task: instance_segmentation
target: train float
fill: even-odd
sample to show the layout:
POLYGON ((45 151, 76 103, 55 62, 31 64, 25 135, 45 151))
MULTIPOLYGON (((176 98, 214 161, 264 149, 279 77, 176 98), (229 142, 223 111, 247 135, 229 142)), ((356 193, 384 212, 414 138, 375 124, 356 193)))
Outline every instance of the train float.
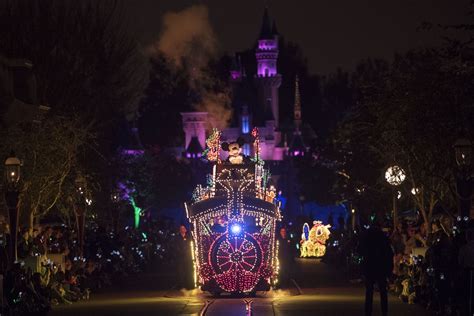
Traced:
POLYGON ((258 130, 252 130, 254 153, 253 158, 241 155, 242 139, 230 143, 220 143, 220 131, 214 130, 206 142, 207 146, 204 156, 212 163, 212 173, 208 178, 208 183, 206 187, 198 185, 193 194, 193 200, 185 205, 188 218, 191 224, 193 238, 192 251, 195 274, 195 282, 202 290, 217 295, 224 293, 253 294, 257 291, 267 291, 277 282, 278 272, 278 244, 276 240, 276 224, 281 218, 279 203, 275 200, 276 192, 274 187, 269 185, 269 173, 260 157, 258 130), (220 150, 228 151, 228 159, 221 160, 220 150))

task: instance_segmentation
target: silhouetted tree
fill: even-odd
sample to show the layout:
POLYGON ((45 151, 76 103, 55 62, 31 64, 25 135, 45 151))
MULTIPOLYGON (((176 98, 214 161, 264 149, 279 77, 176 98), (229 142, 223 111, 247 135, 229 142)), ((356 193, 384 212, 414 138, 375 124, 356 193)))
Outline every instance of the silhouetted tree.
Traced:
MULTIPOLYGON (((119 123, 125 118, 132 119, 137 111, 137 103, 146 85, 148 78, 148 62, 139 51, 136 41, 129 35, 122 22, 120 1, 110 0, 101 1, 45 0, 0 0, 0 55, 11 59, 22 58, 31 61, 36 79, 38 104, 46 105, 51 108, 49 115, 44 124, 44 135, 55 135, 58 142, 68 142, 70 129, 94 134, 95 138, 80 143, 74 142, 80 148, 75 150, 74 164, 88 174, 92 187, 96 187, 95 207, 110 196, 106 191, 109 171, 113 167, 110 162, 120 141, 117 136, 121 127, 119 123), (64 130, 64 135, 52 124, 59 121, 64 130)), ((36 132, 25 129, 20 133, 13 133, 14 129, 2 131, 15 145, 39 136, 27 134, 36 132)), ((48 160, 55 161, 59 164, 64 163, 63 151, 58 147, 57 150, 50 150, 48 160)), ((35 179, 52 177, 56 174, 40 173, 28 175, 35 179)), ((68 144, 51 144, 48 150, 57 146, 65 146, 68 144)), ((44 171, 40 168, 26 170, 30 172, 44 171)), ((29 162, 29 153, 24 153, 25 160, 29 162)), ((49 207, 34 213, 40 214, 49 207)))

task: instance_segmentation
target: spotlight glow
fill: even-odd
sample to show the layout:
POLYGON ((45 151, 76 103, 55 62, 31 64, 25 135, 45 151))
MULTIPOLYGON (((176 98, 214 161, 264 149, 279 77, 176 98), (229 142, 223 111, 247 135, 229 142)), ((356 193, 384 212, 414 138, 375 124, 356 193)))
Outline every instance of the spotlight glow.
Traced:
POLYGON ((232 224, 230 229, 232 234, 236 235, 241 233, 242 229, 241 225, 237 224, 232 224))

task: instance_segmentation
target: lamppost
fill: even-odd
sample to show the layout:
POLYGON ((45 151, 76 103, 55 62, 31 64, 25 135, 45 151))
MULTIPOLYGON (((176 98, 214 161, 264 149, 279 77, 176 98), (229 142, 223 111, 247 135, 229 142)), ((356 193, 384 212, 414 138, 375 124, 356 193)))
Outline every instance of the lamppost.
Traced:
POLYGON ((76 176, 75 183, 76 196, 74 209, 76 218, 77 229, 77 233, 79 245, 80 256, 83 257, 84 251, 84 229, 85 223, 86 203, 85 199, 86 189, 86 181, 82 174, 79 171, 76 176))
POLYGON ((119 216, 119 212, 118 208, 119 208, 120 197, 120 193, 118 190, 114 190, 111 194, 110 198, 114 209, 112 210, 112 214, 111 214, 113 222, 113 228, 116 235, 118 231, 119 216))
POLYGON ((352 234, 353 234, 355 230, 356 219, 356 215, 355 213, 356 211, 353 207, 351 210, 351 220, 352 234))
POLYGON ((385 173, 385 178, 388 183, 393 187, 393 194, 392 199, 393 203, 392 208, 393 216, 394 230, 397 226, 398 222, 398 218, 397 205, 396 201, 398 198, 398 192, 394 188, 402 184, 406 177, 404 170, 400 167, 396 165, 393 165, 388 168, 385 173))
POLYGON ((351 203, 351 208, 350 206, 351 212, 351 221, 352 233, 356 232, 355 231, 356 223, 358 215, 360 218, 360 210, 363 209, 362 206, 362 196, 365 192, 365 188, 362 184, 362 186, 356 186, 355 189, 355 194, 353 203, 351 203), (355 205, 352 204, 354 203, 355 205))
POLYGON ((469 139, 465 138, 460 138, 454 143, 455 156, 458 169, 456 180, 456 188, 459 200, 459 215, 462 220, 466 223, 470 218, 470 214, 472 194, 473 181, 473 177, 471 172, 472 152, 472 144, 469 139))
POLYGON ((10 244, 9 248, 10 254, 10 264, 13 264, 17 259, 17 244, 18 224, 19 212, 18 205, 20 190, 19 179, 20 181, 21 162, 15 155, 12 150, 9 157, 5 161, 5 175, 6 187, 5 198, 9 213, 10 237, 10 244))

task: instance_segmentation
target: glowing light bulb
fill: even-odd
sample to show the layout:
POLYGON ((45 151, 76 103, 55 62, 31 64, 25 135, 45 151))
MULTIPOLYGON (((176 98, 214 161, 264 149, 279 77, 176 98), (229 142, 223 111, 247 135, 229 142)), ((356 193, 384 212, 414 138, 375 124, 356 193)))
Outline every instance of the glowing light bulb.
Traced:
POLYGON ((241 233, 242 229, 241 225, 237 224, 232 224, 231 229, 231 233, 236 235, 241 233))

